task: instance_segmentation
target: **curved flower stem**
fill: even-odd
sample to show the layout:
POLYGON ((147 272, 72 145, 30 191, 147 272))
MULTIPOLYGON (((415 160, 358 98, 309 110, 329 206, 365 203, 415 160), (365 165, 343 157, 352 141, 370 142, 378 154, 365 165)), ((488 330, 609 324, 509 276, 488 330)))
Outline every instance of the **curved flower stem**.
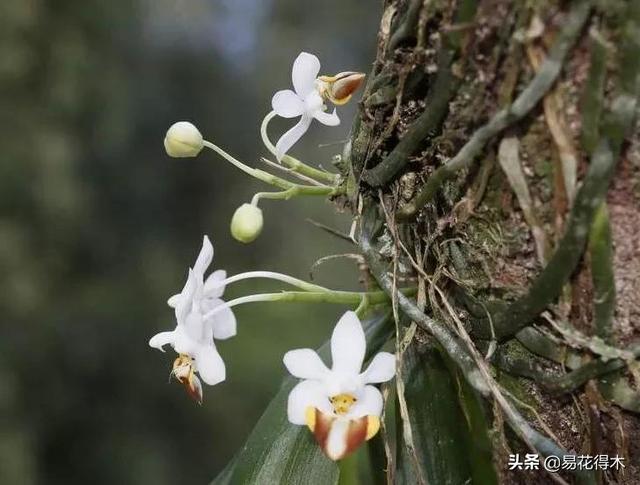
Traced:
POLYGON ((306 186, 297 185, 280 192, 259 192, 254 195, 251 201, 252 205, 257 206, 259 199, 287 200, 293 197, 306 195, 315 196, 327 196, 340 194, 342 189, 324 186, 306 186))
POLYGON ((355 312, 359 318, 362 318, 371 305, 370 300, 366 294, 362 296, 360 303, 356 309, 355 312))
MULTIPOLYGON (((314 168, 309 166, 297 159, 285 154, 280 163, 291 170, 320 181, 326 182, 333 185, 337 184, 339 177, 338 175, 314 168)), ((263 142, 266 147, 275 157, 276 151, 275 147, 268 138, 267 129, 269 123, 277 114, 273 111, 272 111, 266 115, 261 125, 260 131, 263 142)))
POLYGON ((288 199, 295 196, 304 195, 335 195, 341 193, 342 189, 335 187, 316 186, 306 185, 299 185, 271 174, 262 170, 253 168, 238 160, 216 145, 206 140, 203 142, 204 146, 212 150, 229 162, 247 174, 257 179, 285 190, 284 191, 272 193, 265 192, 256 194, 251 204, 256 205, 258 198, 284 199, 288 199))
POLYGON ((296 184, 271 174, 262 170, 250 167, 238 160, 216 145, 204 139, 203 145, 212 150, 229 162, 247 174, 264 182, 284 189, 288 189, 296 186, 296 184))
MULTIPOLYGON (((350 305, 360 304, 363 298, 366 297, 370 304, 378 304, 390 301, 387 295, 384 291, 364 292, 338 291, 324 289, 323 291, 294 292, 287 291, 275 293, 265 293, 245 296, 237 298, 216 307, 204 315, 203 319, 207 320, 219 312, 227 308, 231 308, 242 304, 260 302, 297 302, 320 303, 352 304, 350 305)), ((416 290, 406 288, 405 293, 410 294, 416 290)))
POLYGON ((216 285, 216 287, 220 287, 243 280, 261 278, 274 280, 286 283, 299 288, 305 291, 312 292, 332 292, 330 289, 304 281, 294 277, 280 273, 267 271, 252 271, 238 274, 225 279, 216 285))
POLYGON ((288 175, 291 175, 309 184, 318 186, 327 187, 326 184, 309 177, 284 166, 265 157, 261 157, 261 161, 267 165, 276 169, 288 175))

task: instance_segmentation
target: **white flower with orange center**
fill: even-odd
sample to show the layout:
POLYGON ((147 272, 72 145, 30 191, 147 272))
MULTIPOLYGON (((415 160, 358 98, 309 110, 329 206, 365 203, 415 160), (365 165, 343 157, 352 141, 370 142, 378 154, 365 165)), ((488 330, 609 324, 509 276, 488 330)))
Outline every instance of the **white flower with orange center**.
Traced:
POLYGON ((379 429, 383 403, 382 395, 378 389, 371 385, 388 381, 395 376, 395 356, 389 352, 380 352, 375 356, 365 371, 361 372, 366 350, 366 341, 362 325, 355 312, 349 311, 342 316, 334 329, 331 340, 332 369, 328 368, 313 349, 298 349, 287 352, 284 357, 284 363, 291 375, 305 380, 296 385, 289 395, 287 412, 289 421, 294 424, 308 426, 326 455, 333 460, 339 460, 357 448, 360 444, 374 436, 379 429))
POLYGON ((228 339, 236 334, 236 319, 230 308, 224 306, 224 302, 220 297, 224 294, 226 273, 223 269, 211 273, 205 280, 204 275, 213 259, 213 247, 208 237, 204 236, 202 248, 193 268, 189 270, 188 279, 181 293, 172 296, 168 301, 169 306, 174 307, 177 324, 173 331, 159 333, 150 339, 149 346, 164 351, 164 345, 170 344, 179 355, 173 366, 172 375, 184 385, 189 395, 199 402, 202 402, 202 386, 196 372, 206 384, 213 385, 223 381, 226 375, 225 365, 215 346, 214 338, 219 340, 228 339), (213 315, 206 315, 217 307, 221 309, 213 315))
POLYGON ((303 52, 295 59, 292 70, 292 79, 294 90, 283 90, 276 92, 272 99, 272 109, 278 115, 285 118, 301 117, 297 124, 281 136, 275 147, 276 157, 280 162, 283 157, 306 132, 314 118, 324 125, 331 126, 339 125, 340 121, 334 108, 332 113, 326 112, 325 99, 337 104, 345 104, 350 98, 352 93, 361 85, 364 78, 364 74, 352 72, 341 73, 333 77, 324 76, 318 77, 320 69, 320 61, 315 55, 303 52))

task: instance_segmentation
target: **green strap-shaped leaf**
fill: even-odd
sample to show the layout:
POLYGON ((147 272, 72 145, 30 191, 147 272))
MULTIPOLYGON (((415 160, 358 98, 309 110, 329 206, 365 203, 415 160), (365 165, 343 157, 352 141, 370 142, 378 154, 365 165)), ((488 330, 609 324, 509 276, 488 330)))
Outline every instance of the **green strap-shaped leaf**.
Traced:
POLYGON ((232 478, 235 467, 238 458, 238 454, 229 461, 225 467, 216 478, 212 481, 210 485, 228 485, 232 484, 231 478, 232 478))
POLYGON ((405 395, 411 428, 414 451, 408 449, 402 435, 402 424, 399 417, 397 446, 398 452, 397 483, 422 483, 444 485, 472 484, 490 485, 497 484, 497 477, 493 467, 491 447, 487 425, 481 402, 473 390, 469 388, 464 379, 459 377, 456 370, 448 365, 436 347, 418 346, 415 341, 404 353, 402 374, 405 382, 405 395))
MULTIPOLYGON (((337 484, 339 476, 338 465, 325 457, 307 427, 291 425, 287 419, 287 402, 288 394, 298 381, 293 378, 286 378, 282 384, 280 389, 263 414, 243 447, 235 457, 212 483, 212 485, 239 484, 326 485, 337 484)), ((382 347, 391 335, 392 327, 389 323, 389 312, 379 315, 363 323, 367 339, 368 358, 382 347)), ((330 353, 330 342, 326 342, 318 351, 325 361, 330 353)))

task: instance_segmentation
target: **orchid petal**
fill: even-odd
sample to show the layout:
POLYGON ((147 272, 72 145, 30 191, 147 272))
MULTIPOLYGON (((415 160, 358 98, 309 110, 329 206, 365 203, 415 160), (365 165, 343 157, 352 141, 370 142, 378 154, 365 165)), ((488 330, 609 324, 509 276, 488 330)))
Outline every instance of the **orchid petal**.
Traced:
POLYGON ((203 236, 203 242, 201 250, 194 265, 193 270, 195 274, 201 278, 211 262, 213 257, 214 251, 213 247, 207 235, 203 236))
POLYGON ((207 343, 207 334, 204 328, 202 312, 190 311, 182 322, 181 329, 187 338, 194 342, 202 342, 207 343))
POLYGON ((333 112, 329 113, 322 111, 318 111, 314 112, 313 117, 323 124, 327 126, 336 126, 340 124, 340 120, 336 113, 336 109, 334 108, 333 112))
POLYGON ((179 354, 186 354, 193 357, 199 348, 202 345, 198 339, 202 332, 202 328, 195 328, 196 335, 192 335, 186 326, 191 323, 188 316, 184 325, 178 325, 174 331, 174 339, 173 346, 175 351, 179 354))
POLYGON ((205 297, 210 298, 220 298, 223 294, 225 290, 225 285, 219 284, 226 279, 227 275, 226 270, 217 270, 210 274, 206 280, 204 284, 204 293, 205 297))
POLYGON ((348 310, 340 319, 334 329, 331 339, 332 369, 333 371, 346 374, 359 374, 363 363, 366 347, 365 335, 360 321, 355 312, 348 310))
POLYGON ((296 93, 303 98, 315 89, 315 82, 320 70, 320 61, 315 55, 303 52, 298 55, 294 62, 292 70, 292 80, 296 93))
POLYGON ((191 267, 188 270, 187 278, 183 287, 180 293, 174 295, 167 300, 167 302, 171 307, 176 308, 179 304, 180 300, 184 298, 192 298, 194 291, 193 283, 190 283, 191 267))
MULTIPOLYGON (((217 312, 213 317, 204 323, 210 324, 212 329, 214 338, 220 340, 224 340, 235 336, 237 332, 237 324, 235 316, 230 307, 225 307, 217 312)), ((208 300, 206 312, 221 305, 225 305, 225 301, 218 299, 213 300, 208 300)))
POLYGON ((179 293, 170 297, 167 301, 168 306, 174 308, 178 305, 182 295, 179 293))
POLYGON ((153 348, 155 348, 164 352, 164 346, 168 344, 173 344, 175 336, 174 331, 167 331, 156 334, 149 341, 149 345, 153 348))
POLYGON ((176 319, 179 325, 183 324, 192 308, 193 304, 193 295, 195 294, 197 287, 197 280, 193 270, 189 269, 189 273, 187 281, 181 293, 181 296, 175 308, 175 313, 176 319))
POLYGON ((360 376, 364 384, 376 383, 380 383, 388 381, 394 377, 396 369, 395 357, 393 354, 386 352, 379 352, 373 359, 365 371, 360 376))
POLYGON ((309 116, 303 115, 298 123, 293 127, 281 136, 276 145, 276 157, 278 161, 281 161, 283 157, 289 150, 304 134, 308 129, 312 120, 309 116))
POLYGON ((329 371, 329 370, 315 351, 311 349, 306 348, 304 349, 298 349, 287 352, 284 356, 283 361, 287 369, 293 376, 304 379, 322 379, 329 371))
POLYGON ((324 390, 324 386, 320 382, 313 380, 305 380, 296 385, 289 394, 288 398, 287 411, 288 419, 292 424, 301 425, 305 425, 305 412, 308 407, 316 408, 326 413, 331 413, 332 409, 331 404, 324 390))
POLYGON ((353 405, 349 411, 348 416, 350 418, 358 418, 364 416, 373 415, 378 417, 381 415, 383 407, 383 397, 379 390, 373 386, 366 385, 358 397, 358 401, 353 405))
POLYGON ((204 382, 210 385, 214 385, 225 380, 226 376, 226 371, 224 362, 219 354, 213 345, 202 345, 197 351, 194 356, 197 370, 200 376, 204 382))
POLYGON ((272 99, 272 109, 277 115, 286 118, 291 118, 299 116, 304 112, 304 102, 296 93, 291 90, 283 90, 276 92, 272 99))

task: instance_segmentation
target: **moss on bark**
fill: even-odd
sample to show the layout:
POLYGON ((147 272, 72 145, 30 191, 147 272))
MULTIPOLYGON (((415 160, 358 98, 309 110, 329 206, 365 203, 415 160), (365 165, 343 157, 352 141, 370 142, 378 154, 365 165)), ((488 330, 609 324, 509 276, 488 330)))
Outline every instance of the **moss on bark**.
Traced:
MULTIPOLYGON (((474 339, 474 347, 493 354, 495 368, 527 378, 517 385, 525 387, 542 420, 559 426, 558 444, 577 451, 590 442, 593 426, 569 421, 584 412, 579 403, 586 381, 616 370, 624 375, 629 363, 618 359, 605 360, 588 348, 570 341, 547 321, 562 321, 588 337, 596 333, 607 336, 609 345, 623 347, 640 341, 640 323, 626 327, 624 343, 614 339, 627 303, 612 301, 613 296, 585 276, 590 260, 585 248, 594 218, 605 199, 620 201, 620 173, 616 168, 640 160, 638 135, 633 117, 638 94, 639 2, 538 2, 489 0, 473 1, 386 1, 376 58, 346 153, 351 200, 364 200, 370 224, 367 258, 378 278, 394 276, 416 279, 427 288, 436 287, 446 295, 474 339), (518 138, 520 162, 543 233, 553 245, 550 262, 543 267, 536 257, 534 238, 507 178, 495 162, 498 142, 505 136, 518 138), (535 323, 537 330, 515 341, 518 331, 535 323), (396 247, 392 252, 378 253, 380 239, 396 247), (577 312, 577 304, 595 305, 593 311, 577 312), (579 399, 571 402, 556 395, 571 392, 579 399), (577 194, 571 192, 571 177, 580 185, 577 194), (604 316, 610 320, 610 330, 602 330, 604 316), (533 355, 545 348, 545 357, 533 355)), ((451 339, 441 331, 437 314, 419 316, 404 301, 399 308, 422 325, 457 356, 463 373, 473 381, 475 365, 454 331, 451 339)), ((629 484, 640 477, 640 450, 615 439, 587 450, 594 453, 626 453, 632 464, 626 476, 611 474, 603 478, 629 484)), ((615 255, 610 236, 596 255, 596 283, 606 274, 608 284, 627 271, 615 255)), ((627 173, 623 203, 640 209, 634 179, 627 173)), ((618 411, 611 411, 616 402, 600 397, 601 425, 618 411)), ((633 433, 640 425, 637 414, 624 415, 622 433, 633 433)), ((393 280, 382 281, 383 289, 393 293, 393 280)), ((616 234, 620 219, 611 219, 611 233, 616 234)), ((638 224, 637 217, 626 224, 638 224)))

